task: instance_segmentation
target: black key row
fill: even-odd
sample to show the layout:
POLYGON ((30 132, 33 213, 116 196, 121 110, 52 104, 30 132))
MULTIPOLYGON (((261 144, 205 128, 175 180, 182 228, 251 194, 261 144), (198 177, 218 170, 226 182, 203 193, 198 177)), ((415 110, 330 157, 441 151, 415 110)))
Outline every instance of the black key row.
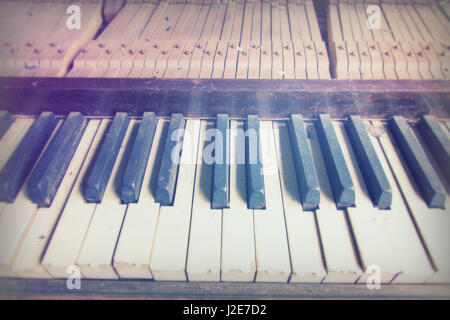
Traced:
MULTIPOLYGON (((32 170, 28 183, 28 195, 32 201, 42 207, 50 206, 83 134, 88 121, 79 113, 70 113, 49 143, 50 137, 58 122, 54 114, 45 111, 38 118, 26 134, 0 173, 0 201, 13 202, 32 170), (37 162, 47 142, 48 146, 37 162)), ((389 127, 413 177, 429 207, 442 209, 445 205, 445 190, 424 149, 406 121, 400 117, 394 117, 389 122, 389 127)), ((392 201, 392 190, 360 116, 350 116, 344 124, 359 166, 374 206, 383 209, 389 208, 392 201)), ((314 122, 336 205, 339 210, 356 204, 354 186, 331 120, 327 114, 321 114, 314 122)), ((110 125, 88 174, 83 192, 86 202, 100 203, 102 199, 130 121, 127 113, 117 113, 110 125)), ((289 134, 299 191, 299 198, 305 211, 317 209, 320 204, 320 188, 303 120, 300 115, 291 115, 289 122, 289 134)), ((153 113, 144 113, 128 159, 119 196, 123 203, 137 203, 158 120, 153 113)), ((155 192, 155 200, 163 206, 171 206, 174 201, 180 161, 174 160, 174 152, 181 156, 184 133, 185 120, 181 114, 172 114, 162 156, 155 192)), ((257 116, 249 115, 245 123, 245 154, 247 203, 249 209, 265 209, 264 177, 260 146, 259 120, 257 116)), ((227 208, 229 204, 229 121, 227 114, 219 114, 216 121, 215 158, 212 182, 211 207, 215 209, 227 208)), ((432 116, 424 116, 418 125, 420 133, 448 182, 450 171, 450 142, 449 135, 432 116)), ((6 112, 0 112, 0 133, 4 135, 14 119, 6 112)))

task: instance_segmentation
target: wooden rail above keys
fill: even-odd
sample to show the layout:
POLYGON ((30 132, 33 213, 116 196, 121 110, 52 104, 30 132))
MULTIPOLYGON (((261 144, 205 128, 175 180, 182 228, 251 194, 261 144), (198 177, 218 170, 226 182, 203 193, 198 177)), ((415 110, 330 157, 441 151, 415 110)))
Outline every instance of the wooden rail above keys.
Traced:
POLYGON ((315 119, 319 113, 328 113, 334 118, 338 119, 357 114, 366 119, 388 119, 393 115, 400 115, 408 119, 418 119, 421 115, 430 114, 439 119, 450 119, 450 81, 446 80, 314 80, 208 79, 117 79, 95 78, 0 78, 0 108, 15 114, 38 115, 42 110, 51 111, 58 115, 66 115, 70 112, 77 111, 92 117, 112 116, 117 112, 126 112, 133 116, 141 116, 144 111, 154 111, 158 117, 167 117, 174 113, 180 113, 189 118, 215 118, 218 113, 226 113, 232 118, 244 118, 251 113, 257 115, 262 119, 287 119, 290 114, 301 114, 306 119, 315 119))
POLYGON ((208 282, 172 282, 140 280, 107 281, 82 279, 82 290, 68 290, 66 286, 66 279, 0 279, 0 298, 50 298, 55 297, 59 299, 92 298, 100 299, 121 298, 135 298, 151 299, 172 298, 205 299, 256 299, 267 298, 274 299, 325 298, 344 298, 363 299, 386 298, 428 298, 441 299, 450 297, 450 285, 382 285, 380 290, 369 290, 365 284, 357 284, 353 285, 343 284, 258 283, 208 282))

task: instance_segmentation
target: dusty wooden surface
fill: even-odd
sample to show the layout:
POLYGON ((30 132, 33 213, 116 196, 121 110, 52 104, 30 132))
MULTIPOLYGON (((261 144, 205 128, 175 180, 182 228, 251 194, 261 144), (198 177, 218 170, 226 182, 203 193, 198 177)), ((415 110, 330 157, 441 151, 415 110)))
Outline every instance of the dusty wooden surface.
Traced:
POLYGON ((37 115, 43 111, 52 111, 59 115, 66 115, 72 111, 79 111, 88 116, 113 116, 117 111, 127 112, 132 116, 141 116, 144 111, 153 111, 159 116, 169 116, 174 113, 181 113, 188 118, 213 118, 219 113, 228 113, 231 118, 243 118, 250 114, 257 114, 260 118, 273 119, 286 118, 293 113, 301 113, 305 119, 315 119, 319 113, 328 113, 334 118, 344 118, 352 114, 357 114, 366 119, 388 119, 394 115, 401 115, 408 119, 417 119, 424 114, 430 114, 439 119, 450 119, 450 80, 360 80, 356 81, 344 80, 259 80, 206 79, 198 80, 174 79, 113 79, 91 78, 0 78, 0 109, 9 110, 12 114, 37 115))
POLYGON ((0 279, 0 298, 25 298, 36 297, 64 299, 87 298, 95 299, 102 298, 118 298, 157 299, 167 298, 186 299, 289 299, 316 298, 353 298, 357 299, 380 298, 427 298, 450 299, 450 285, 381 285, 380 289, 369 290, 366 285, 326 284, 298 284, 242 283, 170 282, 162 282, 138 280, 81 280, 81 290, 67 290, 66 280, 54 279, 49 280, 31 279, 0 279))

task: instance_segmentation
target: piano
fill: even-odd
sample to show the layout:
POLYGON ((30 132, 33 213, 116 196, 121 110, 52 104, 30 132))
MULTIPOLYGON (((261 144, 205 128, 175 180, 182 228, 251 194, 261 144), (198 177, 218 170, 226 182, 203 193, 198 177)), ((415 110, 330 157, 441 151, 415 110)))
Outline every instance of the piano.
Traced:
POLYGON ((108 1, 4 1, 0 2, 0 212, 0 297, 37 297, 252 298, 450 298, 450 158, 449 5, 447 1, 417 0, 350 0, 108 1))

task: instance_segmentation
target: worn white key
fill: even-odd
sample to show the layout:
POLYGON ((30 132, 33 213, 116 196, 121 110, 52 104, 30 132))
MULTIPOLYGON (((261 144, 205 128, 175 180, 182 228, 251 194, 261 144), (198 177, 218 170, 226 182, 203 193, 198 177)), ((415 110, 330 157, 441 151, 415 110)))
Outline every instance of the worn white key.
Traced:
POLYGON ((381 283, 389 283, 400 271, 390 241, 384 221, 386 215, 390 212, 386 210, 379 210, 374 206, 370 197, 355 156, 353 152, 352 147, 345 130, 343 122, 334 122, 335 131, 355 187, 355 193, 356 207, 351 207, 347 208, 347 212, 358 251, 364 273, 357 282, 366 283, 370 275, 379 276, 373 272, 380 272, 379 274, 381 283))
POLYGON ((7 203, 4 207, 0 216, 0 276, 12 277, 16 275, 12 270, 12 264, 15 256, 24 236, 35 216, 37 211, 37 205, 32 202, 28 197, 27 192, 27 185, 30 174, 44 153, 54 135, 57 131, 62 121, 60 119, 57 125, 42 152, 30 171, 21 190, 17 196, 13 203, 7 203))
POLYGON ((102 120, 100 124, 85 160, 59 220, 41 263, 50 275, 56 278, 64 278, 68 277, 67 268, 75 264, 95 208, 96 204, 86 202, 83 195, 83 183, 89 173, 88 169, 90 164, 93 160, 96 153, 101 144, 102 139, 106 131, 111 120, 102 120))
MULTIPOLYGON (((400 154, 398 149, 389 139, 380 137, 380 141, 384 150, 387 159, 397 180, 402 182, 399 186, 410 212, 414 218, 417 228, 421 235, 436 270, 434 274, 425 282, 429 283, 450 283, 450 252, 449 248, 450 238, 450 223, 449 198, 448 193, 446 199, 446 209, 429 208, 421 195, 415 182, 406 164, 404 159, 400 154)), ((426 144, 422 142, 422 146, 426 149, 426 144)), ((445 177, 441 180, 444 184, 445 177)))
POLYGON ((211 193, 213 165, 210 161, 212 148, 210 137, 206 142, 206 137, 205 132, 209 129, 215 130, 215 123, 211 121, 202 121, 201 125, 194 190, 190 229, 189 242, 186 270, 189 281, 220 281, 221 247, 222 213, 222 209, 211 209, 211 193))
POLYGON ((254 210, 255 243, 256 249, 256 254, 257 272, 255 281, 260 282, 287 282, 291 273, 290 261, 283 207, 278 170, 277 157, 273 131, 273 126, 271 121, 260 121, 260 141, 262 157, 266 202, 266 208, 262 210, 254 210))
MULTIPOLYGON (((431 278, 427 280, 427 283, 450 283, 450 251, 448 246, 450 242, 450 234, 448 231, 450 227, 450 186, 445 179, 445 177, 435 159, 431 157, 429 159, 441 180, 447 192, 446 197, 446 208, 442 209, 428 208, 423 200, 420 196, 417 186, 413 183, 406 188, 401 187, 405 198, 411 211, 414 216, 425 243, 426 248, 431 256, 436 272, 431 278)), ((417 130, 417 128, 413 128, 426 153, 431 154, 427 145, 417 130)), ((404 171, 397 171, 408 174, 411 177, 410 173, 403 162, 404 171)), ((414 179, 410 178, 411 182, 414 179)))
POLYGON ((126 165, 126 161, 122 161, 130 151, 133 144, 131 140, 133 128, 137 125, 137 120, 131 120, 129 124, 113 169, 109 180, 101 203, 97 204, 77 260, 77 265, 79 266, 84 277, 88 278, 105 279, 116 279, 118 276, 112 264, 114 252, 126 209, 126 205, 121 203, 120 196, 116 192, 116 185, 122 181, 123 175, 126 165))
POLYGON ((52 231, 63 208, 80 169, 83 163, 99 125, 100 120, 91 120, 88 124, 81 140, 66 172, 50 207, 46 208, 39 208, 18 250, 12 266, 13 271, 18 275, 22 277, 43 278, 49 278, 50 276, 41 265, 40 261, 52 231))
POLYGON ((156 179, 158 175, 156 163, 160 163, 164 144, 162 137, 163 130, 168 128, 168 121, 160 120, 158 122, 147 165, 138 202, 128 204, 127 210, 114 257, 114 266, 120 278, 142 278, 153 279, 149 266, 160 209, 159 203, 156 203, 152 191, 154 190, 156 179))
POLYGON ((445 121, 445 126, 448 130, 449 134, 450 132, 450 121, 445 121))
POLYGON ((222 254, 221 267, 222 281, 230 281, 251 282, 255 280, 256 267, 255 252, 254 215, 253 210, 248 209, 246 199, 245 162, 244 164, 245 156, 244 141, 241 137, 240 145, 238 142, 238 130, 243 135, 244 126, 243 122, 232 120, 230 123, 230 183, 229 187, 230 197, 230 201, 229 208, 223 210, 222 232, 222 254), (238 151, 238 145, 241 147, 238 151))
POLYGON ((29 224, 32 220, 37 210, 37 206, 27 199, 25 192, 21 191, 16 199, 19 203, 8 204, 4 207, 2 215, 0 217, 0 222, 1 224, 0 229, 1 233, 0 238, 1 242, 0 247, 0 276, 12 277, 16 274, 10 269, 16 248, 19 243, 22 236, 26 230, 29 224))
POLYGON ((18 145, 21 141, 24 136, 35 120, 31 118, 17 118, 5 134, 0 141, 0 151, 1 149, 0 158, 0 171, 3 167, 7 161, 14 152, 18 145))
MULTIPOLYGON (((375 130, 379 131, 378 142, 374 136, 369 135, 382 165, 392 189, 392 200, 391 209, 385 215, 385 221, 391 241, 401 272, 393 281, 393 283, 421 283, 430 278, 434 271, 430 263, 426 253, 404 201, 403 197, 398 185, 402 185, 410 182, 403 180, 395 180, 393 174, 397 170, 391 169, 385 157, 391 153, 386 147, 391 140, 388 134, 382 130, 375 130)), ((371 124, 383 130, 381 123, 375 121, 371 124)))
POLYGON ((445 121, 447 122, 442 121, 444 122, 440 122, 440 126, 441 126, 443 131, 447 136, 450 140, 450 121, 445 121))
POLYGON ((196 169, 195 162, 197 155, 200 124, 200 120, 187 120, 182 145, 182 152, 178 174, 175 198, 173 206, 167 206, 161 207, 158 224, 156 232, 150 266, 151 271, 155 280, 186 281, 186 260, 188 245, 191 213, 192 195, 194 190, 195 170, 196 169))
POLYGON ((310 144, 315 166, 317 171, 321 193, 321 199, 319 207, 316 211, 316 215, 321 239, 327 273, 323 283, 355 283, 361 275, 362 271, 359 265, 352 242, 349 227, 346 218, 345 211, 337 210, 333 197, 324 161, 322 156, 317 134, 313 125, 308 125, 310 137, 310 144))
POLYGON ((278 155, 278 163, 287 231, 291 261, 292 271, 290 282, 321 282, 326 274, 321 251, 321 246, 314 211, 303 211, 300 198, 296 177, 287 123, 276 121, 274 125, 275 142, 278 155))

